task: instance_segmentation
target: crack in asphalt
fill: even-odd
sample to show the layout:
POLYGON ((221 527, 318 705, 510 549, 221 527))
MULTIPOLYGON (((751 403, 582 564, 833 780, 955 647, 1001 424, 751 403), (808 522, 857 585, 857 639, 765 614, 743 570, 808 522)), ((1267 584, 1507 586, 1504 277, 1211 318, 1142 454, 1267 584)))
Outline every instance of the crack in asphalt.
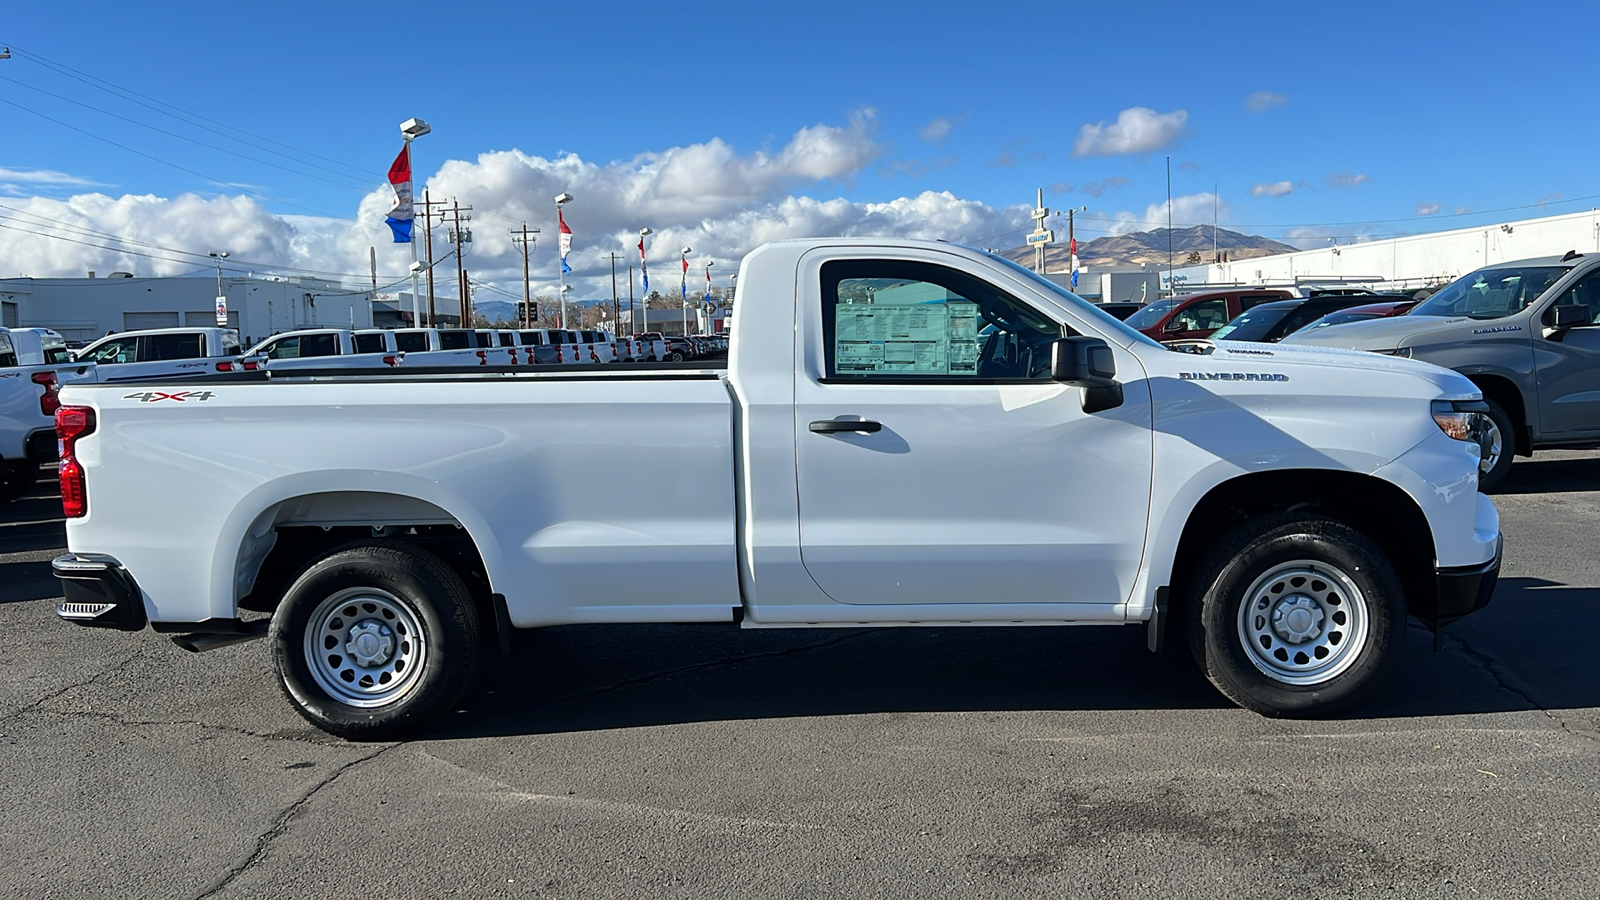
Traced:
POLYGON ((1466 656, 1478 664, 1500 688, 1521 698, 1532 707, 1539 710, 1569 735, 1592 742, 1600 742, 1600 735, 1591 732, 1574 730, 1565 719, 1558 715, 1538 698, 1536 690, 1508 669, 1491 655, 1474 647, 1461 636, 1447 633, 1445 639, 1459 646, 1466 656))
POLYGON ((341 765, 315 784, 298 799, 283 811, 271 828, 258 837, 255 849, 244 861, 232 867, 216 882, 197 895, 195 900, 203 900, 220 892, 266 857, 272 843, 285 833, 297 815, 317 793, 331 784, 351 768, 374 759, 406 744, 402 742, 383 746, 373 752, 341 765))
POLYGON ((39 714, 71 719, 97 719, 109 721, 128 727, 158 727, 191 726, 201 730, 212 731, 261 740, 306 744, 314 746, 348 746, 349 742, 319 731, 296 734, 277 732, 258 732, 240 727, 196 720, 145 720, 128 718, 116 713, 81 710, 39 710, 39 714), (319 737, 328 738, 322 741, 319 737))
POLYGON ((44 704, 73 690, 93 685, 101 679, 132 663, 142 655, 140 651, 135 652, 116 662, 110 664, 84 681, 69 684, 42 696, 33 702, 12 712, 0 717, 0 722, 10 721, 36 710, 44 704))

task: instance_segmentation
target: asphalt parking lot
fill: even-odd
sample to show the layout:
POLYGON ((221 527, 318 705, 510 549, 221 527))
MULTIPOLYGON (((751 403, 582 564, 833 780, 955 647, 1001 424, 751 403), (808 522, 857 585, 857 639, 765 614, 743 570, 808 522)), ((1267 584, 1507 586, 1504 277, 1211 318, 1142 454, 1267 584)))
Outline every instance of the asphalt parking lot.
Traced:
POLYGON ((1503 575, 1491 608, 1449 629, 1438 654, 1427 631, 1412 625, 1404 667, 1387 696, 1341 720, 1270 721, 1231 706, 1184 663, 1151 659, 1141 629, 959 629, 742 632, 721 626, 559 628, 518 637, 516 658, 428 739, 395 744, 348 744, 310 728, 277 692, 263 641, 190 656, 161 636, 85 630, 55 621, 49 562, 65 545, 58 499, 44 489, 0 509, 0 890, 2 897, 1174 897, 1595 897, 1600 880, 1600 682, 1593 665, 1600 626, 1600 453, 1562 452, 1520 462, 1497 495, 1507 541, 1503 575))

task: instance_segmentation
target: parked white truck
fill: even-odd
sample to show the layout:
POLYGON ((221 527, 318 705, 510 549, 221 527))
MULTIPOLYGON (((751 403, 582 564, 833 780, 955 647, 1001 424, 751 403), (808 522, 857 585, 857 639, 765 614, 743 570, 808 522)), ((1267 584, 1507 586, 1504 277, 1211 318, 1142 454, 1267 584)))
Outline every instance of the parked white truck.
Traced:
POLYGON ((53 330, 42 328, 0 328, 0 504, 17 499, 39 480, 40 465, 56 459, 55 411, 58 407, 58 392, 61 383, 95 379, 95 366, 74 362, 62 336, 53 330))
POLYGON ((58 417, 69 552, 53 564, 66 592, 57 614, 80 624, 178 633, 196 651, 266 633, 287 698, 313 724, 352 739, 393 738, 417 732, 453 706, 496 633, 503 652, 510 629, 574 623, 727 622, 747 628, 1145 623, 1154 650, 1175 621, 1212 682, 1237 703, 1269 715, 1315 715, 1366 697, 1396 665, 1409 613, 1436 627, 1484 606, 1497 579, 1501 539, 1496 508, 1477 490, 1479 391, 1461 375, 1415 361, 1340 351, 1203 343, 1176 350, 1157 344, 1047 280, 996 256, 950 243, 813 238, 765 244, 742 261, 737 329, 726 371, 647 366, 422 374, 368 369, 337 378, 214 375, 198 393, 183 381, 66 387, 58 417), (580 473, 626 470, 628 480, 581 478, 580 473), (659 485, 643 504, 632 484, 659 485))

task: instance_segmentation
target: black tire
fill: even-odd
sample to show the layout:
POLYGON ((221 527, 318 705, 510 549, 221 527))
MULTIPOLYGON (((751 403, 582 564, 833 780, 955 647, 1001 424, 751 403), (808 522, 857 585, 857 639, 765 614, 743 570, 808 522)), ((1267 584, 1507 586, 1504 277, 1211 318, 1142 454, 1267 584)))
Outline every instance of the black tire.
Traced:
POLYGON ((303 570, 290 586, 273 617, 268 636, 283 691, 300 714, 322 730, 353 740, 397 740, 417 735, 453 707, 473 677, 481 652, 478 616, 470 592, 457 573, 436 556, 424 550, 398 542, 375 541, 341 548, 303 570), (361 661, 357 655, 364 651, 376 654, 361 661))
POLYGON ((18 499, 36 484, 40 479, 41 470, 39 465, 30 460, 14 460, 6 461, 0 460, 0 503, 8 502, 18 499))
POLYGON ((1351 527, 1322 517, 1298 513, 1280 513, 1252 519, 1229 531, 1208 550, 1197 569, 1187 604, 1190 647, 1210 682, 1241 707, 1269 716, 1306 717, 1327 714, 1355 705, 1371 694, 1394 669, 1402 652, 1406 617, 1404 594, 1392 564, 1370 540, 1351 527), (1258 615, 1241 615, 1241 606, 1252 602, 1258 615))
POLYGON ((1500 449, 1498 458, 1492 467, 1485 471, 1480 468, 1479 483, 1479 491, 1486 491, 1493 487, 1510 472, 1517 446, 1517 426, 1511 415, 1499 404, 1491 399, 1485 398, 1489 411, 1489 416, 1498 432, 1500 449))
POLYGON ((685 358, 681 352, 677 351, 673 351, 668 356, 668 361, 673 362, 682 362, 685 358))

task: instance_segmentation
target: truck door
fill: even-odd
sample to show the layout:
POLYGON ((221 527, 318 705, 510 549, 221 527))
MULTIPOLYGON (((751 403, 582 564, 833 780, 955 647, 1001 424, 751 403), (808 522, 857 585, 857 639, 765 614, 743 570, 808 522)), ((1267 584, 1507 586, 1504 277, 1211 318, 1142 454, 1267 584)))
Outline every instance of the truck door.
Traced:
POLYGON ((1119 369, 1132 383, 1123 406, 1092 415, 1083 411, 1081 391, 1049 381, 1050 344, 1065 333, 1059 316, 1018 298, 1027 290, 944 263, 955 258, 932 251, 897 251, 897 259, 807 257, 801 264, 801 342, 796 379, 796 453, 802 564, 823 591, 838 603, 863 604, 1079 602, 1116 603, 1128 599, 1141 558, 1149 505, 1152 451, 1149 394, 1135 358, 1116 347, 1119 369))
POLYGON ((1553 321, 1551 309, 1556 305, 1582 305, 1590 310, 1592 324, 1563 330, 1542 339, 1535 333, 1535 360, 1540 410, 1539 426, 1542 435, 1586 436, 1600 433, 1600 320, 1600 282, 1600 268, 1582 277, 1542 312, 1542 322, 1547 325, 1553 321))

